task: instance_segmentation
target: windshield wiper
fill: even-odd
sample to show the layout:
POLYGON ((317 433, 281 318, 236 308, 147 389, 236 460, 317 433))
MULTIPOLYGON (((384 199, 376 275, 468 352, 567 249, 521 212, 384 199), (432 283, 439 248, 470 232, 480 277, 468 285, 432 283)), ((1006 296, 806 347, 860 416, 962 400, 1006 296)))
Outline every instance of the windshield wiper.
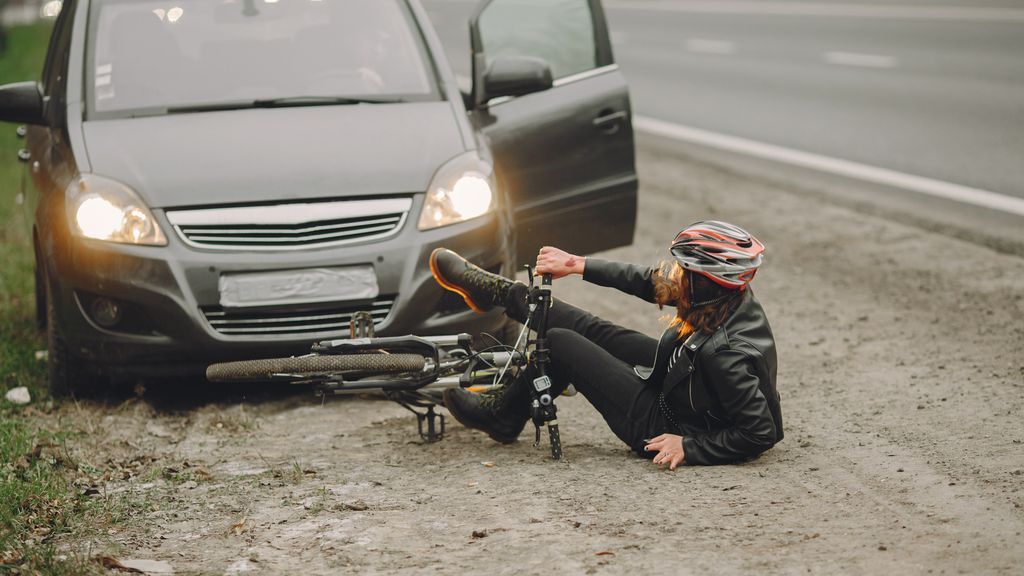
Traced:
POLYGON ((258 108, 266 108, 335 105, 375 104, 399 103, 405 101, 400 98, 375 98, 328 96, 292 96, 276 98, 189 105, 166 108, 166 114, 235 110, 258 108))
POLYGON ((292 96, 270 99, 258 100, 254 101, 257 107, 279 107, 290 106, 346 104, 376 104, 399 103, 405 101, 400 98, 344 97, 346 96, 292 96))

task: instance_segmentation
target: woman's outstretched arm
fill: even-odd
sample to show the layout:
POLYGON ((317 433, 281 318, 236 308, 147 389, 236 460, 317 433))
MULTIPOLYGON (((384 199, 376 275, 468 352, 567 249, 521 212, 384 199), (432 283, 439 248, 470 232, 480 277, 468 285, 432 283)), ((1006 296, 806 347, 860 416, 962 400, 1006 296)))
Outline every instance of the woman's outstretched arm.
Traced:
POLYGON ((556 279, 572 274, 582 275, 584 280, 598 285, 615 288, 625 293, 639 297, 649 302, 655 302, 653 280, 652 282, 653 268, 593 258, 586 258, 571 254, 555 247, 545 246, 539 252, 536 263, 536 274, 550 273, 556 279))

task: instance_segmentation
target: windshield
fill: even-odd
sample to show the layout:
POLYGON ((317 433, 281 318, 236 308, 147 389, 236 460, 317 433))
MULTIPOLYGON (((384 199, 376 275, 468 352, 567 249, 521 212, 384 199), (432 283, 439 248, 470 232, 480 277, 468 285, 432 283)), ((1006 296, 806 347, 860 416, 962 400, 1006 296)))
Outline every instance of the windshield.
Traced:
POLYGON ((158 0, 138 1, 98 0, 91 6, 87 83, 90 115, 113 116, 160 114, 170 109, 217 109, 217 103, 273 102, 285 105, 335 104, 439 99, 422 39, 403 0, 158 0))

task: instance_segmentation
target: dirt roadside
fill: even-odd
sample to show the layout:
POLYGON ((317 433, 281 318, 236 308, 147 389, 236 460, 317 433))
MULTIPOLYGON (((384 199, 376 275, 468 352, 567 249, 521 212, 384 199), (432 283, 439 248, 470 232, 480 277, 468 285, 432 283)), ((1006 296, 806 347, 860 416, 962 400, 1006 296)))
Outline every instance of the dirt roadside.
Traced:
MULTIPOLYGON (((421 446, 410 414, 387 402, 349 398, 320 403, 305 395, 172 408, 140 398, 113 407, 70 403, 49 416, 53 425, 83 432, 70 442, 73 455, 82 465, 81 486, 120 511, 122 528, 86 541, 63 542, 77 552, 111 549, 120 557, 166 560, 177 573, 294 573, 311 574, 416 572, 521 574, 554 571, 576 574, 783 573, 1012 574, 1024 564, 1024 424, 1024 260, 838 206, 645 146, 637 159, 643 185, 636 245, 603 256, 647 263, 661 258, 667 235, 695 219, 717 217, 746 225, 769 246, 769 260, 754 285, 773 323, 780 350, 780 382, 787 433, 785 441, 751 464, 665 471, 630 455, 581 396, 559 402, 566 463, 553 463, 524 436, 518 444, 502 447, 452 422, 446 440, 421 446)), ((652 334, 660 333, 659 312, 647 304, 569 279, 555 284, 557 296, 652 334)))

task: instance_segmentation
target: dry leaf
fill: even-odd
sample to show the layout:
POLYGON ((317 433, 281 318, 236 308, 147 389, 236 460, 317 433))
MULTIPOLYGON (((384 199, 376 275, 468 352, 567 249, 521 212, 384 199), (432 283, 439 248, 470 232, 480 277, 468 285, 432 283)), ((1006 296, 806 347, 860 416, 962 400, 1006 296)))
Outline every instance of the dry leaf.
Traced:
POLYGON ((615 556, 615 553, 610 551, 602 551, 595 554, 597 556, 615 556))
POLYGON ((241 535, 241 533, 245 531, 246 525, 247 517, 243 517, 242 519, 235 523, 231 525, 231 530, 234 531, 236 535, 241 535))
POLYGON ((361 500, 357 500, 353 502, 344 503, 343 505, 346 509, 354 511, 364 511, 368 509, 368 505, 361 500))
POLYGON ((102 566, 107 569, 113 569, 133 573, 143 573, 141 570, 123 565, 118 559, 108 556, 102 556, 95 559, 102 566))
POLYGON ((495 466, 495 463, 490 461, 481 462, 481 464, 485 467, 486 467, 490 468, 495 466))

